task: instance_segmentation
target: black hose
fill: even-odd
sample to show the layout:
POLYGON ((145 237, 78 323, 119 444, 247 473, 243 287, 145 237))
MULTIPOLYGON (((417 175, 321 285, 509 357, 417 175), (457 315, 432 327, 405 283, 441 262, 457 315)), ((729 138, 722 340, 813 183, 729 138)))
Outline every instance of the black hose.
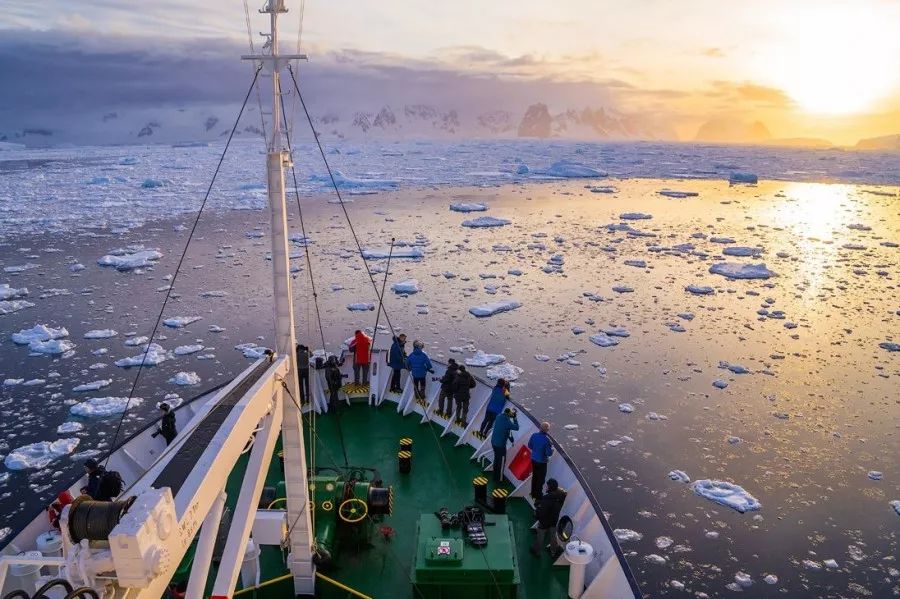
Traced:
POLYGON ((14 590, 4 595, 2 599, 15 599, 19 598, 28 599, 32 599, 24 590, 18 589, 19 590, 14 590))
POLYGON ((93 589, 89 587, 81 587, 72 591, 66 595, 64 599, 83 599, 86 597, 90 599, 100 599, 99 594, 93 589))
POLYGON ((57 578, 49 581, 39 588, 32 597, 32 599, 46 599, 46 595, 43 593, 56 586, 62 586, 67 594, 72 593, 73 588, 67 580, 61 578, 57 578))

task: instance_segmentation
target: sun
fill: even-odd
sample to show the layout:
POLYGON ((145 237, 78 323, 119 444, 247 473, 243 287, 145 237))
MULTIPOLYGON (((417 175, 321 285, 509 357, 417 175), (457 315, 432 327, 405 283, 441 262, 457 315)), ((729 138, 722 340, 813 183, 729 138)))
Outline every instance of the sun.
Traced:
POLYGON ((866 112, 896 89, 900 67, 900 46, 896 11, 889 8, 883 15, 874 10, 864 11, 854 3, 849 2, 843 5, 824 6, 814 11, 786 8, 778 16, 777 29, 759 54, 761 75, 783 91, 806 113, 825 115, 845 115, 866 112))

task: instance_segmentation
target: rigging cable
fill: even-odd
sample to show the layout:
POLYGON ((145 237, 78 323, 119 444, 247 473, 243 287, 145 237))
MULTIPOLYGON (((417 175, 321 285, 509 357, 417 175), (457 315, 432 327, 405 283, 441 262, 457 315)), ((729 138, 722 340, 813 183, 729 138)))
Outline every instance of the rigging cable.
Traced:
POLYGON ((383 300, 385 292, 386 284, 388 278, 393 249, 394 249, 395 238, 392 237, 383 281, 379 301, 379 307, 376 314, 375 327, 374 325, 372 343, 370 351, 370 356, 374 353, 377 340, 379 321, 380 316, 383 309, 383 300))
MULTIPOLYGON (((250 96, 258 78, 261 66, 256 70, 252 81, 228 138, 202 202, 196 216, 168 288, 163 302, 140 362, 123 411, 118 423, 112 442, 110 446, 114 448, 119 435, 145 365, 150 347, 156 334, 182 265, 210 194, 250 96)), ((110 453, 104 462, 104 467, 107 465, 112 454, 110 453)))
MULTIPOLYGON (((345 204, 343 200, 338 186, 332 170, 328 162, 323 148, 313 124, 311 117, 301 93, 291 65, 287 66, 296 92, 301 104, 317 145, 320 154, 328 172, 329 177, 350 230, 354 241, 370 281, 376 293, 376 297, 380 300, 379 290, 367 261, 363 253, 360 242, 345 204)), ((385 318, 393 335, 394 329, 386 309, 382 306, 385 318)))
MULTIPOLYGON (((255 54, 255 49, 253 40, 248 0, 243 0, 243 6, 250 50, 251 55, 255 54)), ((266 138, 266 128, 262 105, 261 93, 259 87, 256 87, 256 93, 261 123, 261 133, 264 141, 266 138)), ((253 64, 251 61, 251 69, 253 64)))

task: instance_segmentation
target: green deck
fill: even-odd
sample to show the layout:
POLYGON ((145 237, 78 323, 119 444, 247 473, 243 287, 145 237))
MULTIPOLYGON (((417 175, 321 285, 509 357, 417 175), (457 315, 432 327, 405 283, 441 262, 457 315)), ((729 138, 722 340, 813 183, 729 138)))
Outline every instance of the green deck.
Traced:
MULTIPOLYGON (((418 413, 405 417, 397 413, 395 404, 387 403, 377 409, 364 404, 342 405, 340 415, 331 414, 315 416, 315 466, 343 466, 345 449, 349 465, 377 468, 386 484, 394 487, 393 514, 384 518, 384 524, 392 527, 396 533, 389 542, 376 532, 371 547, 359 551, 341 550, 335 564, 322 572, 343 584, 375 599, 422 598, 412 590, 411 573, 416 553, 415 540, 417 523, 421 513, 432 513, 444 505, 454 512, 473 502, 472 479, 482 471, 470 458, 473 451, 469 446, 455 447, 456 436, 440 438, 441 428, 431 424, 421 425, 418 413), (413 464, 411 474, 403 475, 398 472, 397 459, 399 440, 404 437, 413 438, 413 464), (341 446, 340 437, 344 438, 344 451, 341 446)), ((519 599, 552 599, 566 597, 568 568, 553 568, 549 555, 543 554, 539 559, 530 554, 532 511, 525 499, 509 499, 507 511, 516 543, 516 553, 521 579, 517 595, 519 599)), ((261 561, 263 582, 286 573, 283 558, 278 548, 264 548, 261 561)), ((289 597, 293 595, 291 580, 285 581, 242 593, 239 597, 289 597)), ((353 595, 317 579, 316 596, 325 599, 349 598, 353 595)), ((236 501, 240 477, 246 464, 246 456, 242 456, 227 486, 229 504, 236 501)), ((275 486, 281 478, 278 458, 272 461, 266 485, 275 486)), ((309 451, 313 437, 312 423, 304 416, 308 463, 313 464, 309 451)))

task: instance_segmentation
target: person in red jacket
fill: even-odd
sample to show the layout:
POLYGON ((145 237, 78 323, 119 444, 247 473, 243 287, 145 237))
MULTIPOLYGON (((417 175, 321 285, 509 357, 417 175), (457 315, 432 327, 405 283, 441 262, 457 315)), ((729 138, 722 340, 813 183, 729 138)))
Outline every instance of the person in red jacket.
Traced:
POLYGON ((354 379, 354 384, 358 384, 369 385, 369 371, 371 340, 362 330, 356 330, 353 341, 350 343, 349 348, 353 353, 354 359, 353 365, 354 379), (362 374, 362 380, 360 380, 360 374, 362 374))

